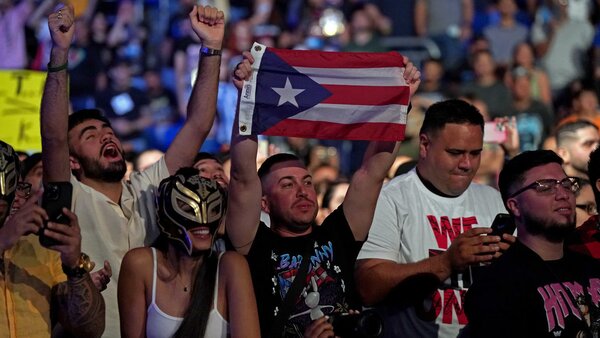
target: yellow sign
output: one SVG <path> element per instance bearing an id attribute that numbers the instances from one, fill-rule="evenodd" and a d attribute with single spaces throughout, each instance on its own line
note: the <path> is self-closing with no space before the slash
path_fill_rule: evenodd
<path id="1" fill-rule="evenodd" d="M 46 76 L 45 72 L 32 71 L 26 70 L 0 70 L 0 139 L 10 144 L 17 150 L 32 152 L 36 152 L 41 151 L 40 119 L 39 114 L 42 94 Z"/>

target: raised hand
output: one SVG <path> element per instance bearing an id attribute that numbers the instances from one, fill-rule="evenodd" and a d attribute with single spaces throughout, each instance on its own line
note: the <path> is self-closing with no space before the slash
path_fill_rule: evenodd
<path id="1" fill-rule="evenodd" d="M 48 18 L 48 24 L 54 46 L 67 51 L 72 41 L 74 30 L 74 11 L 72 5 L 67 5 L 50 14 Z"/>
<path id="2" fill-rule="evenodd" d="M 405 69 L 403 75 L 405 82 L 409 85 L 410 91 L 410 98 L 414 95 L 418 88 L 421 82 L 421 73 L 413 63 L 409 61 L 408 57 L 403 56 L 403 60 L 405 65 Z"/>
<path id="3" fill-rule="evenodd" d="M 224 13 L 216 8 L 208 6 L 204 7 L 205 6 L 195 5 L 189 15 L 192 27 L 195 32 L 202 42 L 203 47 L 221 50 L 224 36 L 224 30 L 225 26 Z"/>
<path id="4" fill-rule="evenodd" d="M 252 64 L 254 63 L 254 59 L 251 53 L 247 51 L 243 51 L 243 61 L 238 64 L 235 69 L 233 73 L 233 82 L 235 86 L 238 90 L 241 90 L 244 81 L 247 81 L 250 77 L 252 73 Z"/>
<path id="5" fill-rule="evenodd" d="M 69 220 L 70 225 L 52 222 L 48 222 L 47 227 L 44 231 L 44 235 L 59 242 L 60 243 L 48 248 L 60 252 L 62 264 L 68 267 L 75 267 L 79 260 L 81 252 L 81 238 L 80 229 L 77 216 L 73 212 L 63 207 L 62 212 L 66 215 Z"/>
<path id="6" fill-rule="evenodd" d="M 500 144 L 503 149 L 510 159 L 520 153 L 520 143 L 517 125 L 517 121 L 515 116 L 511 117 L 505 117 L 500 120 L 503 124 L 506 131 L 506 138 L 504 142 Z"/>
<path id="7" fill-rule="evenodd" d="M 33 233 L 37 233 L 42 226 L 44 221 L 48 219 L 48 216 L 45 210 L 36 204 L 43 191 L 39 191 L 34 195 L 30 196 L 28 200 L 22 205 L 20 209 L 8 218 L 0 228 L 0 251 L 8 249 L 15 245 L 18 240 L 23 236 Z"/>

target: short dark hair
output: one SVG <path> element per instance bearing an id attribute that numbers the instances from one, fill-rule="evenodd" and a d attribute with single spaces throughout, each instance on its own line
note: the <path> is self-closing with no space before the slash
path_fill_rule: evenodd
<path id="1" fill-rule="evenodd" d="M 105 117 L 103 112 L 99 109 L 83 109 L 70 114 L 68 120 L 68 131 L 69 131 L 78 125 L 88 120 L 93 119 L 98 120 L 107 124 L 112 128 L 109 120 Z"/>
<path id="2" fill-rule="evenodd" d="M 298 156 L 290 153 L 278 153 L 267 158 L 262 164 L 258 170 L 258 175 L 261 181 L 262 181 L 265 176 L 270 173 L 272 167 L 277 164 L 282 162 L 293 161 L 298 161 L 303 163 Z"/>
<path id="3" fill-rule="evenodd" d="M 21 171 L 20 173 L 21 179 L 25 179 L 25 178 L 29 173 L 38 163 L 42 161 L 42 154 L 39 152 L 32 154 L 25 159 L 22 163 Z"/>
<path id="4" fill-rule="evenodd" d="M 484 128 L 484 121 L 483 117 L 477 108 L 464 100 L 456 99 L 452 99 L 434 103 L 426 111 L 420 134 L 435 133 L 444 128 L 446 124 L 452 123 L 457 124 L 465 124 L 480 125 L 482 132 Z"/>
<path id="5" fill-rule="evenodd" d="M 518 184 L 522 184 L 525 178 L 525 173 L 531 169 L 540 166 L 552 163 L 556 163 L 562 166 L 563 162 L 561 157 L 553 151 L 549 150 L 535 150 L 533 151 L 527 151 L 523 152 L 506 162 L 499 175 L 498 186 L 505 206 L 512 187 Z"/>
<path id="6" fill-rule="evenodd" d="M 206 152 L 198 152 L 200 153 L 196 154 L 194 161 L 194 164 L 201 160 L 210 159 L 215 161 L 222 165 L 223 164 L 221 159 L 218 158 L 214 155 L 210 153 Z"/>
<path id="7" fill-rule="evenodd" d="M 596 183 L 600 178 L 600 147 L 598 147 L 590 153 L 590 157 L 588 163 L 588 175 L 597 204 L 600 200 L 600 192 L 597 187 Z"/>
<path id="8" fill-rule="evenodd" d="M 557 146 L 561 146 L 568 139 L 574 138 L 574 133 L 580 129 L 589 128 L 593 128 L 598 131 L 598 127 L 590 121 L 581 119 L 575 121 L 566 123 L 560 126 L 556 131 L 556 140 Z"/>

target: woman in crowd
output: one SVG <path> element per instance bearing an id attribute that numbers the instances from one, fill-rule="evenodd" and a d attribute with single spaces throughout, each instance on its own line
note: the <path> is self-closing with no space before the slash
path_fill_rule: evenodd
<path id="1" fill-rule="evenodd" d="M 552 106 L 552 96 L 549 79 L 547 73 L 536 65 L 536 57 L 532 45 L 526 42 L 522 42 L 516 46 L 514 50 L 512 63 L 513 67 L 519 66 L 524 68 L 529 72 L 531 79 L 531 93 L 533 98 L 538 100 L 550 107 Z M 507 76 L 510 76 L 510 72 L 507 72 Z"/>
<path id="2" fill-rule="evenodd" d="M 132 249 L 123 259 L 119 281 L 118 296 L 122 337 L 259 337 L 259 331 L 256 305 L 248 266 L 243 256 L 234 252 L 216 253 L 211 250 L 215 233 L 226 209 L 226 193 L 216 181 L 198 176 L 198 170 L 191 168 L 182 168 L 174 175 L 161 182 L 158 193 L 158 220 L 161 234 L 154 247 Z"/>

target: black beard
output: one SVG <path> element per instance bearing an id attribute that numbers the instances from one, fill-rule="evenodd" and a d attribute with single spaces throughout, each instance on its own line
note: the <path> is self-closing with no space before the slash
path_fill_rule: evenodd
<path id="1" fill-rule="evenodd" d="M 552 223 L 545 223 L 541 220 L 526 214 L 527 215 L 523 215 L 525 228 L 529 234 L 534 235 L 541 235 L 549 241 L 555 243 L 561 243 L 574 231 L 575 227 L 575 221 L 571 221 L 567 224 L 562 224 L 554 222 Z"/>
<path id="2" fill-rule="evenodd" d="M 99 161 L 91 158 L 83 157 L 78 158 L 83 172 L 87 178 L 101 180 L 101 181 L 114 183 L 115 182 L 120 182 L 123 178 L 127 170 L 124 158 L 117 162 L 111 162 L 107 167 L 102 167 L 99 163 Z"/>

